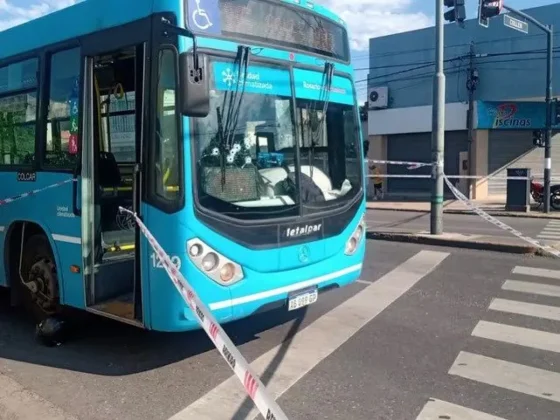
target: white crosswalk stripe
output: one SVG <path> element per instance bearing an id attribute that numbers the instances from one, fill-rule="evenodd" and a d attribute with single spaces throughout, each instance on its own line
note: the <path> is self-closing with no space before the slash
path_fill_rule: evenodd
<path id="1" fill-rule="evenodd" d="M 552 220 L 545 227 L 537 237 L 538 239 L 542 239 L 546 241 L 557 242 L 555 241 L 560 241 L 560 221 Z"/>
<path id="2" fill-rule="evenodd" d="M 560 372 L 547 370 L 509 361 L 507 351 L 500 355 L 500 359 L 469 351 L 461 351 L 449 370 L 448 374 L 482 384 L 490 385 L 512 391 L 560 403 Z M 519 298 L 514 299 L 494 298 L 488 307 L 489 311 L 513 314 L 526 317 L 533 320 L 560 321 L 560 299 L 557 306 L 523 302 L 523 298 L 531 295 L 552 298 L 560 298 L 560 271 L 526 266 L 515 266 L 511 273 L 519 279 L 506 279 L 501 290 L 521 293 Z M 560 334 L 503 323 L 480 320 L 470 334 L 477 339 L 498 342 L 519 348 L 530 349 L 557 356 L 560 352 Z M 431 398 L 422 409 L 416 420 L 438 420 L 443 418 L 457 420 L 477 419 L 484 420 L 505 420 L 487 413 L 476 411 L 476 407 L 465 407 Z M 560 221 L 554 221 L 554 225 L 560 241 Z"/>
<path id="3" fill-rule="evenodd" d="M 560 270 L 554 270 L 538 268 L 521 266 L 516 266 L 512 271 L 513 274 L 518 274 L 538 277 L 542 277 L 552 279 L 556 279 L 560 280 Z"/>
<path id="4" fill-rule="evenodd" d="M 532 348 L 560 353 L 560 334 L 556 334 L 548 332 L 514 326 L 491 322 L 484 321 L 480 321 L 472 332 L 473 336 Z"/>
<path id="5" fill-rule="evenodd" d="M 426 404 L 416 419 L 417 420 L 439 420 L 443 419 L 460 420 L 507 420 L 503 418 L 491 415 L 465 407 L 440 400 L 434 399 L 430 399 Z"/>
<path id="6" fill-rule="evenodd" d="M 546 370 L 527 366 L 520 364 L 463 351 L 461 351 L 449 371 L 449 374 L 454 375 L 533 396 L 558 402 L 560 402 L 560 373 L 553 372 Z"/>
<path id="7" fill-rule="evenodd" d="M 556 286 L 552 285 L 513 280 L 508 280 L 503 284 L 502 289 L 511 291 L 555 297 L 560 297 L 560 286 Z"/>
<path id="8" fill-rule="evenodd" d="M 495 298 L 491 303 L 489 307 L 490 310 L 498 311 L 534 317 L 551 320 L 560 321 L 560 307 L 538 304 L 524 302 L 513 300 Z"/>

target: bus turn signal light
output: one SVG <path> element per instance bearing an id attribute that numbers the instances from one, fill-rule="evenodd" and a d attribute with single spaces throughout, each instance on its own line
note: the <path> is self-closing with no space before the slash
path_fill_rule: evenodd
<path id="1" fill-rule="evenodd" d="M 212 280 L 224 286 L 228 286 L 237 282 L 244 278 L 244 274 L 240 265 L 232 261 L 207 245 L 199 239 L 195 238 L 188 241 L 186 245 L 186 250 L 190 259 L 197 267 L 201 271 Z"/>
<path id="2" fill-rule="evenodd" d="M 350 256 L 355 253 L 364 236 L 365 232 L 365 225 L 363 217 L 358 224 L 358 225 L 351 236 L 348 240 L 345 247 L 345 254 Z"/>

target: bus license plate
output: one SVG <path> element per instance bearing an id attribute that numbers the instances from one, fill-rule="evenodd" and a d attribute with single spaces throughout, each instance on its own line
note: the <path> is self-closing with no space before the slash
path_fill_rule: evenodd
<path id="1" fill-rule="evenodd" d="M 308 289 L 293 292 L 288 298 L 288 310 L 290 311 L 298 309 L 302 307 L 310 305 L 314 303 L 318 300 L 318 291 L 316 287 Z"/>

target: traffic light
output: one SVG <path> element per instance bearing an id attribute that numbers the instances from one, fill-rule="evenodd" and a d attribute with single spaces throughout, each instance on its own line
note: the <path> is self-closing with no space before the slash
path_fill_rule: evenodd
<path id="1" fill-rule="evenodd" d="M 544 147 L 543 134 L 544 133 L 540 130 L 537 130 L 533 131 L 533 144 L 537 147 Z"/>
<path id="2" fill-rule="evenodd" d="M 444 20 L 451 22 L 457 22 L 460 26 L 464 26 L 464 21 L 466 18 L 465 0 L 444 0 L 444 5 L 449 8 L 450 7 L 454 7 L 451 9 L 444 13 Z"/>
<path id="3" fill-rule="evenodd" d="M 500 14 L 502 10 L 503 6 L 503 0 L 479 0 L 478 20 L 480 25 L 485 27 L 489 27 L 489 19 Z"/>

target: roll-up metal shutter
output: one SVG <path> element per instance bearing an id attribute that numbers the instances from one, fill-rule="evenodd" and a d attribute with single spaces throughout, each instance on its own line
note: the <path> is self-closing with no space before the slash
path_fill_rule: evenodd
<path id="1" fill-rule="evenodd" d="M 501 178 L 507 176 L 507 167 L 530 168 L 533 176 L 542 179 L 544 172 L 544 148 L 537 148 L 533 146 L 533 132 L 530 130 L 517 130 L 513 131 L 505 130 L 491 130 L 489 133 L 489 146 L 488 150 L 489 174 Z M 551 152 L 552 170 L 552 176 L 556 177 L 560 176 L 560 132 L 556 130 L 553 132 Z M 488 195 L 506 195 L 506 180 L 490 179 L 488 184 L 489 188 Z"/>
<path id="2" fill-rule="evenodd" d="M 388 145 L 387 150 L 388 160 L 420 162 L 431 162 L 431 133 L 417 133 L 413 134 L 388 135 Z M 425 199 L 429 197 L 431 189 L 430 178 L 387 178 L 387 192 L 389 197 L 400 198 L 412 198 Z M 459 153 L 468 150 L 468 137 L 466 131 L 445 132 L 445 151 L 444 170 L 447 175 L 459 175 Z M 423 167 L 410 171 L 405 165 L 387 165 L 387 174 L 394 175 L 431 175 L 431 167 Z M 453 198 L 452 193 L 445 187 L 446 198 Z"/>
<path id="3" fill-rule="evenodd" d="M 531 168 L 535 164 L 532 151 L 535 149 L 532 140 L 532 130 L 489 130 L 488 160 L 488 174 L 500 177 L 506 176 L 508 167 L 512 165 L 522 167 L 529 164 Z M 490 178 L 488 185 L 488 191 L 489 195 L 502 195 L 506 194 L 506 181 L 497 179 Z"/>

